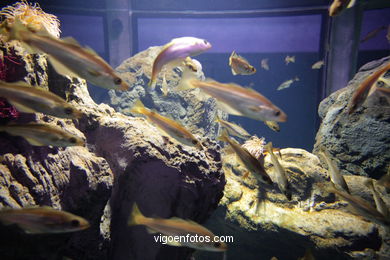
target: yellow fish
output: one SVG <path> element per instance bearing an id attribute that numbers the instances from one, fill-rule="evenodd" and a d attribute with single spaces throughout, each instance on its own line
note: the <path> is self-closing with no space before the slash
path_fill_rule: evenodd
<path id="1" fill-rule="evenodd" d="M 219 108 L 229 114 L 248 117 L 256 120 L 284 122 L 287 120 L 287 116 L 284 112 L 265 97 L 259 93 L 251 89 L 245 88 L 232 83 L 226 84 L 211 80 L 202 81 L 192 78 L 182 78 L 181 82 L 177 88 L 177 90 L 183 90 L 195 88 L 199 88 L 205 93 L 215 98 L 217 101 Z"/>
<path id="2" fill-rule="evenodd" d="M 24 82 L 10 83 L 0 81 L 0 96 L 6 98 L 18 111 L 28 113 L 32 113 L 39 112 L 45 114 L 63 118 L 79 118 L 82 114 L 80 111 L 68 103 L 60 97 L 49 91 L 44 90 L 30 86 Z"/>
<path id="3" fill-rule="evenodd" d="M 230 135 L 238 137 L 242 139 L 246 139 L 250 137 L 251 136 L 246 130 L 239 126 L 235 124 L 225 120 L 221 119 L 217 116 L 215 122 L 217 122 L 225 129 L 226 129 L 229 134 Z"/>
<path id="4" fill-rule="evenodd" d="M 31 145 L 36 146 L 55 146 L 59 147 L 78 146 L 84 146 L 84 141 L 80 138 L 76 136 L 64 131 L 60 128 L 45 124 L 32 124 L 18 125 L 10 125 L 0 126 L 0 131 L 4 131 L 11 135 L 16 136 L 20 136 L 26 139 Z"/>
<path id="5" fill-rule="evenodd" d="M 272 163 L 275 168 L 276 175 L 276 182 L 281 192 L 285 195 L 288 200 L 291 200 L 292 196 L 290 187 L 289 183 L 287 179 L 286 172 L 282 165 L 280 163 L 278 159 L 275 155 L 273 151 L 273 147 L 272 142 L 269 142 L 265 147 L 271 158 Z"/>
<path id="6" fill-rule="evenodd" d="M 269 127 L 272 130 L 276 132 L 279 132 L 280 131 L 280 127 L 278 123 L 274 121 L 264 121 L 265 125 Z"/>
<path id="7" fill-rule="evenodd" d="M 7 225 L 8 224 L 16 224 L 26 232 L 32 234 L 55 233 L 61 233 L 72 232 L 86 229 L 90 226 L 87 220 L 83 218 L 70 213 L 69 212 L 57 210 L 50 207 L 31 207 L 33 208 L 9 209 L 4 209 L 0 210 L 0 221 Z"/>
<path id="8" fill-rule="evenodd" d="M 162 219 L 164 218 L 155 218 L 145 217 L 141 212 L 136 204 L 134 204 L 132 212 L 129 218 L 128 225 L 144 225 L 150 233 L 160 233 L 165 236 L 178 237 L 177 241 L 166 240 L 168 241 L 157 241 L 155 242 L 165 243 L 172 246 L 183 246 L 193 248 L 199 250 L 222 252 L 227 250 L 227 244 L 223 242 L 219 242 L 215 239 L 215 235 L 209 230 L 195 222 L 178 218 Z M 199 236 L 203 237 L 202 241 L 194 238 Z"/>
<path id="9" fill-rule="evenodd" d="M 155 125 L 166 134 L 170 136 L 178 141 L 183 144 L 190 146 L 194 146 L 200 149 L 203 149 L 203 147 L 199 141 L 197 140 L 195 136 L 190 133 L 187 129 L 180 124 L 173 120 L 163 116 L 157 113 L 146 108 L 139 99 L 130 110 L 130 112 L 135 113 L 142 114 L 146 116 L 148 121 Z"/>
<path id="10" fill-rule="evenodd" d="M 232 74 L 235 75 L 251 75 L 255 73 L 256 73 L 256 69 L 251 65 L 249 63 L 246 59 L 239 55 L 234 51 L 233 51 L 229 59 L 229 65 L 231 68 Z"/>
<path id="11" fill-rule="evenodd" d="M 290 63 L 295 63 L 295 56 L 288 56 L 288 54 L 285 58 L 285 64 L 288 65 Z"/>
<path id="12" fill-rule="evenodd" d="M 315 62 L 312 66 L 311 68 L 314 69 L 321 69 L 324 64 L 324 61 L 322 60 Z"/>
<path id="13" fill-rule="evenodd" d="M 47 33 L 40 32 L 32 32 L 17 18 L 10 30 L 10 40 L 17 40 L 21 41 L 26 49 L 31 52 L 41 51 L 47 53 L 50 62 L 58 73 L 75 77 L 80 77 L 98 86 L 109 89 L 122 90 L 126 90 L 130 87 L 124 80 L 120 78 L 114 70 L 97 54 L 92 49 L 86 48 L 82 48 L 73 38 L 59 39 L 55 38 Z"/>
<path id="14" fill-rule="evenodd" d="M 255 178 L 261 182 L 271 185 L 273 183 L 271 179 L 260 162 L 260 161 L 255 158 L 249 151 L 244 148 L 243 148 L 236 142 L 229 138 L 226 130 L 222 130 L 222 132 L 218 140 L 225 142 L 227 142 L 234 151 L 240 160 L 250 173 L 252 173 L 255 177 Z"/>

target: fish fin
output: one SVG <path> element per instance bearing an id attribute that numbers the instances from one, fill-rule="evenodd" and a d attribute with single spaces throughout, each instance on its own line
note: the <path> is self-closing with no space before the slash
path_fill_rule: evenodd
<path id="1" fill-rule="evenodd" d="M 347 7 L 348 8 L 346 9 L 351 8 L 356 4 L 356 0 L 351 0 L 348 5 Z"/>
<path id="2" fill-rule="evenodd" d="M 222 110 L 229 114 L 234 115 L 242 116 L 242 113 L 234 109 L 225 103 L 217 100 L 217 107 Z"/>
<path id="3" fill-rule="evenodd" d="M 299 81 L 300 80 L 296 75 L 294 79 L 295 81 Z"/>
<path id="4" fill-rule="evenodd" d="M 226 142 L 226 139 L 230 138 L 228 137 L 228 133 L 226 129 L 223 128 L 221 131 L 220 135 L 217 137 L 217 140 L 221 141 Z"/>
<path id="5" fill-rule="evenodd" d="M 249 171 L 245 171 L 245 173 L 241 176 L 245 179 L 248 178 L 250 173 Z"/>
<path id="6" fill-rule="evenodd" d="M 79 78 L 80 77 L 64 65 L 50 55 L 48 55 L 48 57 L 49 61 L 57 73 L 61 74 L 62 75 L 66 75 L 71 77 L 75 77 Z"/>
<path id="7" fill-rule="evenodd" d="M 233 50 L 229 58 L 229 66 L 233 65 L 232 64 L 232 58 L 236 56 L 236 52 Z"/>
<path id="8" fill-rule="evenodd" d="M 90 70 L 92 69 L 88 70 L 88 73 L 93 76 L 97 77 L 101 75 L 101 73 L 95 70 Z"/>
<path id="9" fill-rule="evenodd" d="M 132 209 L 132 211 L 130 215 L 128 220 L 128 224 L 129 226 L 136 225 L 142 225 L 143 220 L 146 218 L 141 212 L 136 203 L 134 203 Z"/>
<path id="10" fill-rule="evenodd" d="M 238 75 L 232 67 L 231 70 L 231 71 L 233 75 Z"/>
<path id="11" fill-rule="evenodd" d="M 269 154 L 273 154 L 273 146 L 272 142 L 270 142 L 266 144 L 265 147 Z"/>
<path id="12" fill-rule="evenodd" d="M 60 39 L 65 43 L 70 44 L 74 46 L 81 47 L 79 43 L 75 38 L 71 37 L 65 37 Z"/>
<path id="13" fill-rule="evenodd" d="M 33 146 L 46 146 L 46 144 L 41 143 L 38 141 L 32 138 L 28 137 L 23 137 Z"/>
<path id="14" fill-rule="evenodd" d="M 28 113 L 35 113 L 36 111 L 22 104 L 15 101 L 9 100 L 8 100 L 19 112 Z"/>
<path id="15" fill-rule="evenodd" d="M 218 113 L 215 117 L 214 122 L 218 123 L 222 121 L 221 120 L 219 116 L 218 117 Z"/>
<path id="16" fill-rule="evenodd" d="M 88 52 L 88 53 L 93 55 L 96 56 L 100 57 L 96 52 L 95 50 L 88 46 L 83 48 L 86 49 L 84 50 Z"/>
<path id="17" fill-rule="evenodd" d="M 144 105 L 140 99 L 138 99 L 133 105 L 130 109 L 129 111 L 133 113 L 144 114 L 144 113 L 146 109 Z"/>

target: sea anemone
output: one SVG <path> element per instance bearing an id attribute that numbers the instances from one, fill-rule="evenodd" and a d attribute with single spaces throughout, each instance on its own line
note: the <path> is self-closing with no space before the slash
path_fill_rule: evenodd
<path id="1" fill-rule="evenodd" d="M 264 150 L 264 147 L 266 143 L 264 137 L 260 138 L 256 136 L 252 136 L 250 139 L 245 142 L 242 146 L 244 148 L 248 151 L 254 156 L 259 159 L 263 154 Z"/>
<path id="2" fill-rule="evenodd" d="M 60 23 L 57 17 L 51 14 L 47 14 L 41 9 L 37 3 L 32 4 L 27 2 L 26 0 L 21 1 L 23 2 L 18 2 L 10 6 L 4 7 L 0 12 L 0 16 L 3 16 L 3 20 L 7 24 L 12 26 L 16 18 L 17 18 L 24 24 L 29 28 L 34 31 L 39 31 L 43 30 L 49 32 L 53 37 L 59 38 L 61 30 L 59 29 Z"/>

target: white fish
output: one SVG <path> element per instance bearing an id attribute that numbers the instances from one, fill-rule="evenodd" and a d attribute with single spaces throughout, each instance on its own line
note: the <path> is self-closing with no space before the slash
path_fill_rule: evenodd
<path id="1" fill-rule="evenodd" d="M 268 70 L 270 69 L 269 64 L 269 59 L 267 58 L 265 58 L 261 60 L 261 66 L 264 70 Z"/>
<path id="2" fill-rule="evenodd" d="M 318 61 L 317 62 L 313 64 L 311 68 L 314 69 L 321 69 L 324 64 L 324 61 L 322 60 Z"/>
<path id="3" fill-rule="evenodd" d="M 299 81 L 299 79 L 300 78 L 296 77 L 295 78 L 288 80 L 282 83 L 277 89 L 278 90 L 282 90 L 290 87 L 293 82 L 294 84 L 294 81 Z"/>

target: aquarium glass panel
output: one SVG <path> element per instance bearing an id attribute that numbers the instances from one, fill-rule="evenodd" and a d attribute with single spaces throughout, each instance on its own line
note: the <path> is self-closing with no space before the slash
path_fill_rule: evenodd
<path id="1" fill-rule="evenodd" d="M 317 118 L 318 87 L 322 70 L 312 70 L 311 65 L 320 59 L 321 15 L 300 15 L 298 16 L 239 18 L 141 18 L 137 19 L 138 41 L 138 51 L 144 50 L 151 46 L 163 45 L 173 38 L 185 36 L 192 36 L 207 39 L 213 46 L 209 51 L 196 57 L 202 64 L 205 75 L 223 83 L 233 82 L 243 86 L 251 87 L 260 92 L 288 114 L 289 120 L 285 123 L 281 123 L 281 132 L 277 133 L 271 130 L 261 122 L 241 117 L 229 116 L 230 120 L 240 124 L 252 134 L 266 137 L 267 141 L 273 141 L 275 145 L 282 147 L 299 147 L 311 150 L 315 138 Z M 233 50 L 245 57 L 258 71 L 253 75 L 243 76 L 233 76 L 229 64 L 229 56 Z M 280 91 L 276 90 L 281 83 L 294 78 L 300 78 L 288 88 Z M 262 69 L 259 62 L 263 59 L 269 59 L 269 70 Z M 295 56 L 295 63 L 284 64 L 286 55 Z"/>
<path id="2" fill-rule="evenodd" d="M 385 9 L 380 9 L 366 10 L 363 15 L 362 25 L 360 37 L 359 53 L 358 58 L 358 67 L 359 67 L 370 61 L 381 58 L 390 54 L 389 50 L 390 46 L 389 41 L 386 37 L 390 23 L 390 7 Z"/>

